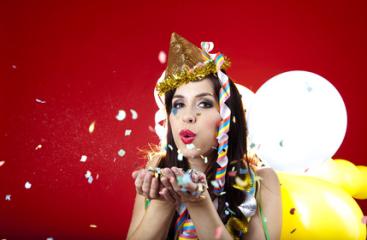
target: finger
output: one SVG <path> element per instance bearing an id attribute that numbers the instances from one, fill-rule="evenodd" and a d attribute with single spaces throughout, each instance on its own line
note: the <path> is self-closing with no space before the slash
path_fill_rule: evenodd
<path id="1" fill-rule="evenodd" d="M 175 203 L 175 200 L 171 195 L 168 190 L 169 189 L 164 188 L 158 193 L 167 201 L 173 203 Z"/>
<path id="2" fill-rule="evenodd" d="M 192 193 L 193 192 L 197 191 L 198 185 L 198 184 L 191 182 L 190 182 L 186 184 L 185 187 L 187 191 Z"/>
<path id="3" fill-rule="evenodd" d="M 177 192 L 181 190 L 181 187 L 177 184 L 176 179 L 177 178 L 170 177 L 169 182 L 170 180 L 171 185 L 173 188 L 173 190 Z"/>
<path id="4" fill-rule="evenodd" d="M 149 197 L 155 199 L 153 198 L 158 198 L 158 194 L 159 182 L 158 178 L 153 177 L 151 181 L 151 184 L 149 193 Z"/>
<path id="5" fill-rule="evenodd" d="M 135 178 L 135 183 L 136 191 L 140 194 L 142 195 L 143 193 L 142 188 L 144 177 L 144 171 L 140 171 L 140 172 L 136 179 Z"/>
<path id="6" fill-rule="evenodd" d="M 146 174 L 144 178 L 143 184 L 142 187 L 143 195 L 148 198 L 149 198 L 149 192 L 151 183 L 152 175 L 150 174 Z"/>
<path id="7" fill-rule="evenodd" d="M 139 174 L 140 170 L 137 170 L 132 172 L 132 176 L 135 180 L 136 178 Z"/>

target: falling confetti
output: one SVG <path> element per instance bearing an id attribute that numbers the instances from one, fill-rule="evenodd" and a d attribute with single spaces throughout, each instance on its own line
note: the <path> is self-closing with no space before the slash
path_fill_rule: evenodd
<path id="1" fill-rule="evenodd" d="M 34 100 L 38 103 L 39 103 L 43 104 L 47 102 L 43 100 L 37 98 L 37 99 Z"/>
<path id="2" fill-rule="evenodd" d="M 173 149 L 172 145 L 169 144 L 167 145 L 170 150 L 172 151 Z"/>
<path id="3" fill-rule="evenodd" d="M 14 69 L 14 71 L 17 67 L 17 66 L 13 64 L 12 66 L 11 64 L 12 69 Z"/>
<path id="4" fill-rule="evenodd" d="M 295 208 L 291 208 L 290 210 L 290 214 L 294 215 L 292 214 L 294 214 L 296 209 Z"/>
<path id="5" fill-rule="evenodd" d="M 93 133 L 95 128 L 95 121 L 93 121 L 89 126 L 89 133 Z"/>
<path id="6" fill-rule="evenodd" d="M 183 159 L 183 155 L 179 149 L 178 148 L 178 152 L 177 150 L 178 154 L 177 159 L 180 161 L 184 160 Z"/>
<path id="7" fill-rule="evenodd" d="M 214 234 L 215 239 L 219 239 L 221 237 L 223 230 L 221 226 L 220 226 L 216 228 L 215 231 L 215 236 Z"/>
<path id="8" fill-rule="evenodd" d="M 296 228 L 295 228 L 289 233 L 293 234 L 296 230 Z"/>
<path id="9" fill-rule="evenodd" d="M 9 194 L 8 193 L 5 197 L 6 202 L 7 201 L 11 201 L 11 195 Z"/>
<path id="10" fill-rule="evenodd" d="M 118 151 L 118 155 L 121 157 L 123 157 L 126 153 L 127 152 L 123 149 L 121 149 Z"/>
<path id="11" fill-rule="evenodd" d="M 87 160 L 87 156 L 86 155 L 82 155 L 80 159 L 80 162 L 86 162 Z"/>
<path id="12" fill-rule="evenodd" d="M 165 64 L 166 62 L 166 57 L 167 57 L 165 52 L 164 51 L 160 51 L 158 57 L 158 59 L 161 64 Z"/>
<path id="13" fill-rule="evenodd" d="M 97 228 L 97 225 L 95 224 L 90 224 L 89 227 L 92 228 Z"/>
<path id="14" fill-rule="evenodd" d="M 25 188 L 28 189 L 30 189 L 32 185 L 31 183 L 27 181 L 25 184 Z"/>
<path id="15" fill-rule="evenodd" d="M 91 173 L 88 169 L 85 174 L 85 178 L 89 178 L 91 175 Z"/>
<path id="16" fill-rule="evenodd" d="M 96 175 L 96 180 L 100 179 L 99 178 L 99 174 Z"/>
<path id="17" fill-rule="evenodd" d="M 187 143 L 186 148 L 190 150 L 195 149 L 195 145 L 191 143 L 192 144 L 188 144 Z"/>
<path id="18" fill-rule="evenodd" d="M 42 148 L 42 145 L 40 144 L 36 146 L 35 150 L 38 150 Z"/>
<path id="19" fill-rule="evenodd" d="M 93 177 L 91 176 L 89 177 L 88 178 L 88 183 L 91 184 L 92 184 L 93 180 Z"/>
<path id="20" fill-rule="evenodd" d="M 233 123 L 236 123 L 236 117 L 234 115 L 232 119 Z"/>
<path id="21" fill-rule="evenodd" d="M 363 216 L 362 219 L 362 224 L 367 224 L 367 216 Z"/>
<path id="22" fill-rule="evenodd" d="M 123 121 L 126 117 L 126 112 L 123 110 L 119 110 L 117 116 L 116 114 L 116 119 L 119 121 Z"/>
<path id="23" fill-rule="evenodd" d="M 5 163 L 5 161 L 0 161 L 0 167 L 4 165 Z"/>
<path id="24" fill-rule="evenodd" d="M 130 136 L 132 132 L 132 130 L 130 129 L 126 129 L 125 132 L 125 136 Z"/>
<path id="25" fill-rule="evenodd" d="M 215 188 L 219 188 L 219 184 L 216 180 L 212 180 L 214 181 L 211 181 L 211 185 Z"/>
<path id="26" fill-rule="evenodd" d="M 132 115 L 132 119 L 134 120 L 138 118 L 138 114 L 137 113 L 134 109 L 130 109 L 130 111 Z"/>
<path id="27" fill-rule="evenodd" d="M 54 240 L 54 238 L 52 237 L 47 237 L 46 240 Z"/>

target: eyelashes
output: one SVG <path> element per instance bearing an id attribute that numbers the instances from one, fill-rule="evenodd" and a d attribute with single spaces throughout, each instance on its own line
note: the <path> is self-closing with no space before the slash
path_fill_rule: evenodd
<path id="1" fill-rule="evenodd" d="M 201 100 L 203 101 L 199 101 L 196 106 L 200 109 L 208 109 L 213 107 L 214 105 L 213 101 L 211 100 Z M 178 110 L 186 106 L 185 105 L 181 100 L 179 100 L 172 103 L 172 112 L 175 116 L 177 112 L 177 110 Z"/>

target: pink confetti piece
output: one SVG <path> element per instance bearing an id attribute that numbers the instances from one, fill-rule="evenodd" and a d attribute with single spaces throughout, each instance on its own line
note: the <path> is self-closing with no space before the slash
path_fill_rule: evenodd
<path id="1" fill-rule="evenodd" d="M 36 146 L 35 150 L 38 150 L 42 148 L 42 145 L 40 144 Z"/>
<path id="2" fill-rule="evenodd" d="M 27 181 L 25 184 L 25 188 L 28 189 L 29 189 L 33 186 L 32 185 L 31 183 Z"/>
<path id="3" fill-rule="evenodd" d="M 34 100 L 38 103 L 39 103 L 43 104 L 47 102 L 43 100 L 37 98 L 37 99 Z"/>
<path id="4" fill-rule="evenodd" d="M 4 165 L 5 163 L 5 161 L 0 161 L 0 167 Z"/>
<path id="5" fill-rule="evenodd" d="M 214 234 L 215 239 L 219 239 L 221 237 L 223 230 L 224 229 L 220 226 L 216 228 L 215 231 L 215 236 Z"/>
<path id="6" fill-rule="evenodd" d="M 99 174 L 96 174 L 96 180 L 100 179 L 99 178 Z"/>
<path id="7" fill-rule="evenodd" d="M 362 219 L 362 224 L 367 224 L 367 216 L 363 216 Z"/>
<path id="8" fill-rule="evenodd" d="M 149 131 L 155 133 L 155 129 L 151 126 L 148 126 Z"/>
<path id="9" fill-rule="evenodd" d="M 95 121 L 93 121 L 89 126 L 89 133 L 93 133 L 95 128 Z"/>
<path id="10" fill-rule="evenodd" d="M 160 51 L 158 57 L 158 59 L 161 64 L 165 64 L 166 62 L 167 55 L 166 54 L 164 51 Z"/>
<path id="11" fill-rule="evenodd" d="M 16 68 L 17 70 L 17 66 L 13 64 L 12 66 L 11 64 L 11 68 L 15 70 Z"/>
<path id="12" fill-rule="evenodd" d="M 92 228 L 97 228 L 97 225 L 95 224 L 90 224 L 89 227 Z"/>
<path id="13" fill-rule="evenodd" d="M 87 160 L 87 156 L 86 155 L 82 155 L 80 159 L 80 162 L 86 162 Z"/>

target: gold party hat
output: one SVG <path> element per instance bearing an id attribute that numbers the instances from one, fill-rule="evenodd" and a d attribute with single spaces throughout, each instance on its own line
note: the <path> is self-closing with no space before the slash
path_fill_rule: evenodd
<path id="1" fill-rule="evenodd" d="M 213 59 L 203 50 L 199 48 L 181 36 L 174 32 L 173 32 L 171 36 L 170 45 L 168 56 L 168 63 L 164 79 L 163 81 L 157 84 L 156 88 L 160 95 L 162 95 L 171 90 L 177 88 L 181 85 L 185 84 L 191 81 L 196 81 L 201 79 L 212 73 L 217 72 L 216 65 Z M 231 65 L 228 59 L 224 56 L 224 63 L 221 68 L 225 70 Z"/>

